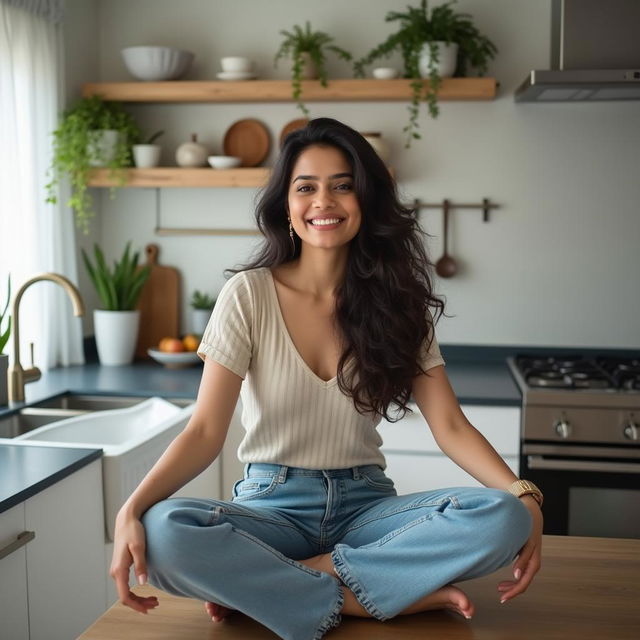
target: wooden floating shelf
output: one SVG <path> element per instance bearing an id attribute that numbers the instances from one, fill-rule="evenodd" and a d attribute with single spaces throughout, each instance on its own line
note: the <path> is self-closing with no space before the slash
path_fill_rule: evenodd
<path id="1" fill-rule="evenodd" d="M 142 169 L 134 168 L 126 169 L 124 187 L 261 187 L 265 185 L 270 174 L 270 169 L 262 167 L 254 168 L 239 168 L 222 170 L 206 168 L 158 167 Z M 89 182 L 89 186 L 96 187 L 105 187 L 120 186 L 118 179 L 110 178 L 110 170 L 105 168 L 91 170 Z"/>
<path id="2" fill-rule="evenodd" d="M 92 83 L 83 85 L 83 97 L 101 95 L 106 101 L 137 102 L 292 102 L 292 88 L 290 80 L 253 80 L 249 81 L 184 81 Z M 326 88 L 317 81 L 302 81 L 302 98 L 306 101 L 406 101 L 411 98 L 412 92 L 409 79 L 380 80 L 368 79 L 332 79 Z M 496 95 L 496 78 L 444 78 L 438 94 L 439 100 L 493 100 Z"/>

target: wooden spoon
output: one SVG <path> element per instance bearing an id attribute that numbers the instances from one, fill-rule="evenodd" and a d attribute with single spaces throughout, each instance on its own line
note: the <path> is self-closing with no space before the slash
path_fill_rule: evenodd
<path id="1" fill-rule="evenodd" d="M 455 259 L 448 254 L 448 228 L 449 206 L 449 202 L 446 198 L 443 202 L 444 224 L 444 254 L 436 263 L 435 268 L 438 275 L 443 278 L 449 278 L 454 276 L 458 269 Z"/>

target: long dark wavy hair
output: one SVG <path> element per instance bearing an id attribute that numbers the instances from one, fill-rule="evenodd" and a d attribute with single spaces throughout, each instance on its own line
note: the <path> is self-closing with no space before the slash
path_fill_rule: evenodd
<path id="1" fill-rule="evenodd" d="M 259 196 L 256 207 L 257 225 L 265 239 L 250 263 L 226 272 L 231 273 L 262 267 L 272 268 L 299 258 L 302 243 L 296 235 L 293 248 L 289 234 L 287 201 L 292 171 L 300 154 L 311 145 L 332 146 L 343 153 L 351 167 L 355 192 L 362 214 L 361 228 L 351 242 L 344 280 L 336 292 L 336 322 L 342 334 L 344 349 L 338 364 L 337 379 L 340 390 L 351 397 L 358 412 L 376 414 L 394 422 L 412 410 L 407 405 L 410 398 L 413 377 L 424 372 L 418 362 L 419 355 L 433 340 L 433 326 L 444 312 L 444 301 L 434 294 L 432 284 L 432 266 L 424 247 L 424 233 L 418 223 L 414 210 L 400 204 L 393 178 L 373 148 L 357 131 L 332 118 L 317 118 L 287 136 L 272 172 L 269 182 Z M 354 366 L 345 366 L 353 356 Z"/>

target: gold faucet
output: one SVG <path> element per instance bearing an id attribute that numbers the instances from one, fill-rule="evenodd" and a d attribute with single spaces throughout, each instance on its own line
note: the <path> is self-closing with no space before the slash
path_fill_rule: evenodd
<path id="1" fill-rule="evenodd" d="M 13 301 L 12 310 L 13 338 L 13 363 L 8 372 L 8 394 L 10 403 L 24 402 L 25 398 L 24 389 L 26 383 L 38 380 L 41 376 L 41 371 L 33 365 L 33 352 L 32 355 L 32 366 L 25 370 L 20 363 L 19 318 L 19 307 L 22 296 L 28 287 L 38 281 L 50 281 L 58 284 L 63 287 L 71 299 L 75 316 L 83 316 L 85 311 L 81 296 L 77 288 L 65 277 L 56 273 L 43 273 L 33 277 L 25 282 L 18 290 Z"/>

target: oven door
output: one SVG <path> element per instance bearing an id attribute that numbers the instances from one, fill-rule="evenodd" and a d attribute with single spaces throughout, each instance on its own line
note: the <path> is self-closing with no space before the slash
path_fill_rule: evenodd
<path id="1" fill-rule="evenodd" d="M 520 474 L 540 487 L 544 494 L 544 534 L 627 538 L 640 538 L 640 449 L 633 447 L 614 447 L 525 443 L 522 450 Z"/>

